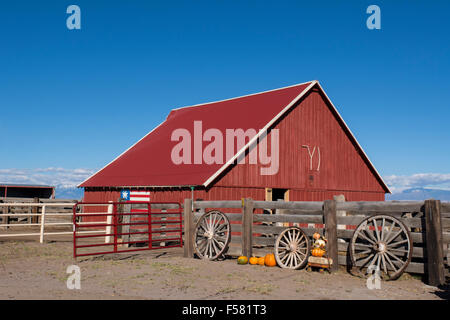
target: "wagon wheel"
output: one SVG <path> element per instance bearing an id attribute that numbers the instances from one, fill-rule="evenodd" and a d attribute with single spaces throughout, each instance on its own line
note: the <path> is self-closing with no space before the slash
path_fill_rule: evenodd
<path id="1" fill-rule="evenodd" d="M 277 238 L 275 244 L 275 257 L 278 265 L 283 268 L 298 269 L 302 267 L 306 264 L 309 251 L 310 251 L 310 244 L 308 239 L 305 233 L 300 228 L 296 227 L 290 227 L 281 232 L 281 233 Z"/>
<path id="2" fill-rule="evenodd" d="M 388 215 L 377 215 L 365 219 L 359 224 L 354 233 L 350 243 L 350 256 L 353 267 L 361 274 L 363 269 L 366 269 L 366 273 L 374 269 L 380 271 L 380 277 L 385 280 L 395 280 L 403 273 L 411 260 L 413 247 L 410 232 L 400 220 Z"/>
<path id="3" fill-rule="evenodd" d="M 202 215 L 195 226 L 194 237 L 194 250 L 198 257 L 202 259 L 214 260 L 222 256 L 223 253 L 227 250 L 231 235 L 231 229 L 229 221 L 226 215 L 221 212 L 216 210 L 212 210 Z"/>

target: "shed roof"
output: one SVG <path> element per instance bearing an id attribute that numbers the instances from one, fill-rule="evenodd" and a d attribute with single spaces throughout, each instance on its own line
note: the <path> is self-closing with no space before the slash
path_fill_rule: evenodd
<path id="1" fill-rule="evenodd" d="M 14 184 L 4 183 L 0 183 L 0 187 L 17 188 L 56 188 L 53 186 L 47 185 L 43 185 L 25 184 Z"/>
<path id="2" fill-rule="evenodd" d="M 280 117 L 286 112 L 303 96 L 316 85 L 323 91 L 318 81 L 312 81 L 291 86 L 235 98 L 175 109 L 171 111 L 166 120 L 103 168 L 79 185 L 79 187 L 137 187 L 208 186 L 242 153 L 248 148 L 259 135 L 253 139 L 224 164 L 189 164 L 177 165 L 171 160 L 172 143 L 170 143 L 172 132 L 177 129 L 184 128 L 193 133 L 193 121 L 202 121 L 203 132 L 211 128 L 215 128 L 225 133 L 226 129 L 246 129 L 267 130 Z M 388 192 L 390 191 L 339 114 L 336 110 L 339 119 L 354 141 L 383 187 Z M 330 104 L 334 107 L 328 97 Z"/>

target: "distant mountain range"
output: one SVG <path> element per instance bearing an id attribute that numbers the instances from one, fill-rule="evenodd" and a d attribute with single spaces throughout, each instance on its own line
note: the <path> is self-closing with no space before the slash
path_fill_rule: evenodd
<path id="1" fill-rule="evenodd" d="M 55 190 L 55 198 L 60 199 L 71 199 L 80 200 L 83 196 L 83 190 L 82 188 L 70 187 L 56 187 Z"/>
<path id="2" fill-rule="evenodd" d="M 433 198 L 433 199 L 445 201 L 450 201 L 450 190 L 433 189 L 423 188 L 411 188 L 392 194 L 386 195 L 386 200 L 424 200 Z M 73 199 L 80 200 L 83 196 L 83 188 L 59 188 L 57 187 L 55 192 L 56 194 L 56 198 L 63 199 Z"/>
<path id="3" fill-rule="evenodd" d="M 421 188 L 410 188 L 397 193 L 386 195 L 386 200 L 421 200 L 432 199 L 446 201 L 450 201 L 450 190 L 435 189 Z"/>

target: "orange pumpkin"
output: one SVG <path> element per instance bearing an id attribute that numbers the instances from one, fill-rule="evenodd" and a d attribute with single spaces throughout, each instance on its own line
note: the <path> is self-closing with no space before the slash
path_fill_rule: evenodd
<path id="1" fill-rule="evenodd" d="M 271 267 L 276 266 L 276 262 L 275 257 L 273 253 L 269 254 L 267 254 L 264 259 L 265 263 L 265 265 Z"/>
<path id="2" fill-rule="evenodd" d="M 254 257 L 254 256 L 249 259 L 249 263 L 252 265 L 254 265 L 258 264 L 258 257 Z"/>
<path id="3" fill-rule="evenodd" d="M 314 248 L 311 252 L 312 255 L 316 257 L 321 257 L 325 254 L 325 250 L 324 250 L 320 248 Z"/>
<path id="4" fill-rule="evenodd" d="M 313 239 L 318 240 L 322 237 L 321 236 L 320 234 L 316 232 L 316 233 L 313 234 Z"/>
<path id="5" fill-rule="evenodd" d="M 264 266 L 265 264 L 265 257 L 259 257 L 258 260 L 258 264 Z"/>

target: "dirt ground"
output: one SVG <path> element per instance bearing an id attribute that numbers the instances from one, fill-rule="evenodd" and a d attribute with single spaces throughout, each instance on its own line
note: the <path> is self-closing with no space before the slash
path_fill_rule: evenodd
<path id="1" fill-rule="evenodd" d="M 449 288 L 440 289 L 425 285 L 419 277 L 405 274 L 397 281 L 382 282 L 381 289 L 368 290 L 366 280 L 353 276 L 342 270 L 334 274 L 281 269 L 277 267 L 272 268 L 256 265 L 237 265 L 235 260 L 230 259 L 214 262 L 182 258 L 182 248 L 176 248 L 86 258 L 72 259 L 72 242 L 53 242 L 41 244 L 35 241 L 0 241 L 0 299 L 192 299 L 196 300 L 207 299 L 365 299 L 449 299 Z M 67 267 L 74 264 L 79 265 L 81 272 L 81 290 L 67 290 L 66 282 L 69 275 L 66 271 Z"/>

